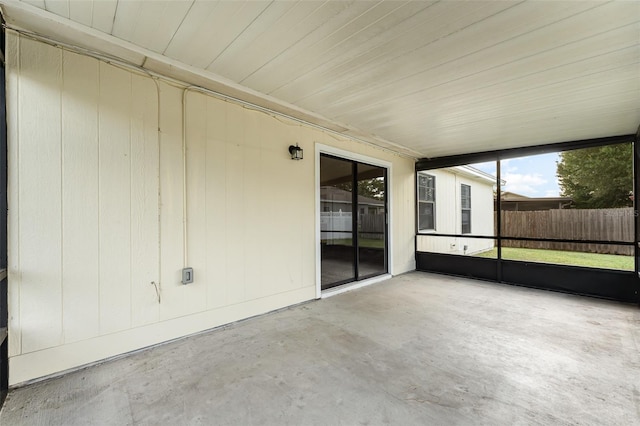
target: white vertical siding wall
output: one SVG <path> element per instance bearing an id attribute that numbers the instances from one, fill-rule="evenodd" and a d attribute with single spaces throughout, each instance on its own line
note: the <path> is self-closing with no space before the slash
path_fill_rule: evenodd
<path id="1" fill-rule="evenodd" d="M 494 199 L 492 183 L 484 180 L 468 178 L 447 169 L 425 171 L 425 173 L 436 177 L 436 202 L 435 233 L 450 234 L 460 234 L 462 229 L 461 220 L 461 184 L 471 186 L 471 233 L 475 235 L 488 236 L 494 235 Z M 488 250 L 494 247 L 494 240 L 458 237 L 429 237 L 429 231 L 424 231 L 424 237 L 418 238 L 418 250 L 429 252 L 459 254 L 463 254 L 465 244 L 467 247 L 466 253 L 471 254 Z"/>
<path id="2" fill-rule="evenodd" d="M 465 184 L 471 186 L 471 233 L 474 235 L 490 236 L 495 235 L 494 226 L 494 202 L 493 185 L 484 180 L 470 178 L 462 176 L 457 176 L 457 183 L 456 187 L 458 203 L 459 233 L 461 230 L 461 184 Z M 458 253 L 462 252 L 465 245 L 467 246 L 466 254 L 471 254 L 488 250 L 493 248 L 495 244 L 495 240 L 489 239 L 480 239 L 466 238 L 460 237 L 457 246 Z"/>
<path id="3" fill-rule="evenodd" d="M 100 255 L 99 188 L 99 167 L 98 100 L 101 92 L 96 84 L 100 70 L 100 64 L 85 57 L 72 54 L 65 54 L 62 101 L 65 110 L 62 116 L 62 130 L 64 135 L 75 134 L 73 138 L 63 137 L 62 154 L 62 227 L 64 234 L 62 241 L 62 250 L 64 254 L 62 266 L 62 291 L 64 295 L 62 310 L 63 316 L 62 320 L 65 325 L 64 342 L 80 341 L 98 334 L 100 329 L 99 308 Z M 82 186 L 76 183 L 83 182 Z"/>
<path id="4" fill-rule="evenodd" d="M 314 142 L 331 145 L 393 163 L 394 237 L 394 272 L 399 273 L 414 269 L 414 178 L 412 161 L 281 118 L 275 117 L 169 84 L 7 32 L 7 88 L 9 163 L 9 293 L 10 383 L 15 384 L 310 299 L 315 298 L 315 237 Z M 183 236 L 183 99 L 185 104 L 187 235 Z M 186 239 L 187 265 L 194 268 L 195 282 L 186 286 L 180 283 Z M 295 142 L 305 149 L 305 161 L 291 162 L 286 148 Z"/>

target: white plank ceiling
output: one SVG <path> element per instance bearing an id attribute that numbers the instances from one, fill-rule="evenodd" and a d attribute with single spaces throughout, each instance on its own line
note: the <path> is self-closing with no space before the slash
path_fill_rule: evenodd
<path id="1" fill-rule="evenodd" d="M 387 142 L 403 146 L 395 149 L 427 157 L 635 133 L 640 123 L 640 2 L 539 1 L 249 1 L 177 0 L 173 1 L 95 0 L 25 0 L 21 3 L 2 0 L 8 24 L 53 37 L 62 33 L 59 28 L 67 24 L 79 33 L 86 27 L 90 37 L 77 37 L 74 43 L 110 53 L 108 43 L 139 47 L 140 65 L 149 66 L 163 62 L 180 65 L 204 78 L 229 83 L 236 95 L 246 88 L 251 100 L 267 99 L 273 107 L 303 117 L 319 117 L 348 133 L 388 146 Z M 136 61 L 134 54 L 126 60 Z"/>

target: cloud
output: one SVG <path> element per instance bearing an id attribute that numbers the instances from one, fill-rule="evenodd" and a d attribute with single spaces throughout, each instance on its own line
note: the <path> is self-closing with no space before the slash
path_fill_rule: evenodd
<path id="1" fill-rule="evenodd" d="M 537 187 L 541 186 L 547 183 L 547 180 L 543 178 L 540 174 L 519 174 L 510 172 L 506 172 L 501 178 L 506 181 L 506 185 L 503 188 L 504 191 L 513 192 L 527 196 L 539 196 L 539 190 Z"/>
<path id="2" fill-rule="evenodd" d="M 559 197 L 559 193 L 558 189 L 551 189 L 553 190 L 548 190 L 546 191 L 544 196 L 547 197 Z"/>

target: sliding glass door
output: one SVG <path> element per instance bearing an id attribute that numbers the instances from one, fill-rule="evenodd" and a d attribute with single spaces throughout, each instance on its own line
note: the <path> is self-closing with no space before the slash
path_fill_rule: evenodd
<path id="1" fill-rule="evenodd" d="M 387 264 L 387 189 L 386 168 L 370 165 L 322 154 L 320 160 L 320 212 L 321 234 L 321 288 L 325 289 L 386 273 L 388 269 Z"/>

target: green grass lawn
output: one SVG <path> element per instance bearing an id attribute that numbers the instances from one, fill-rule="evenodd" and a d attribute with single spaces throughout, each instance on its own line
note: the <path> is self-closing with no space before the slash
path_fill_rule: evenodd
<path id="1" fill-rule="evenodd" d="M 506 247 L 502 249 L 502 258 L 506 260 L 511 260 L 537 262 L 590 267 L 634 271 L 634 257 L 630 256 L 603 254 L 576 252 L 553 250 L 537 249 L 515 248 Z M 497 258 L 497 248 L 475 255 L 478 257 Z"/>

